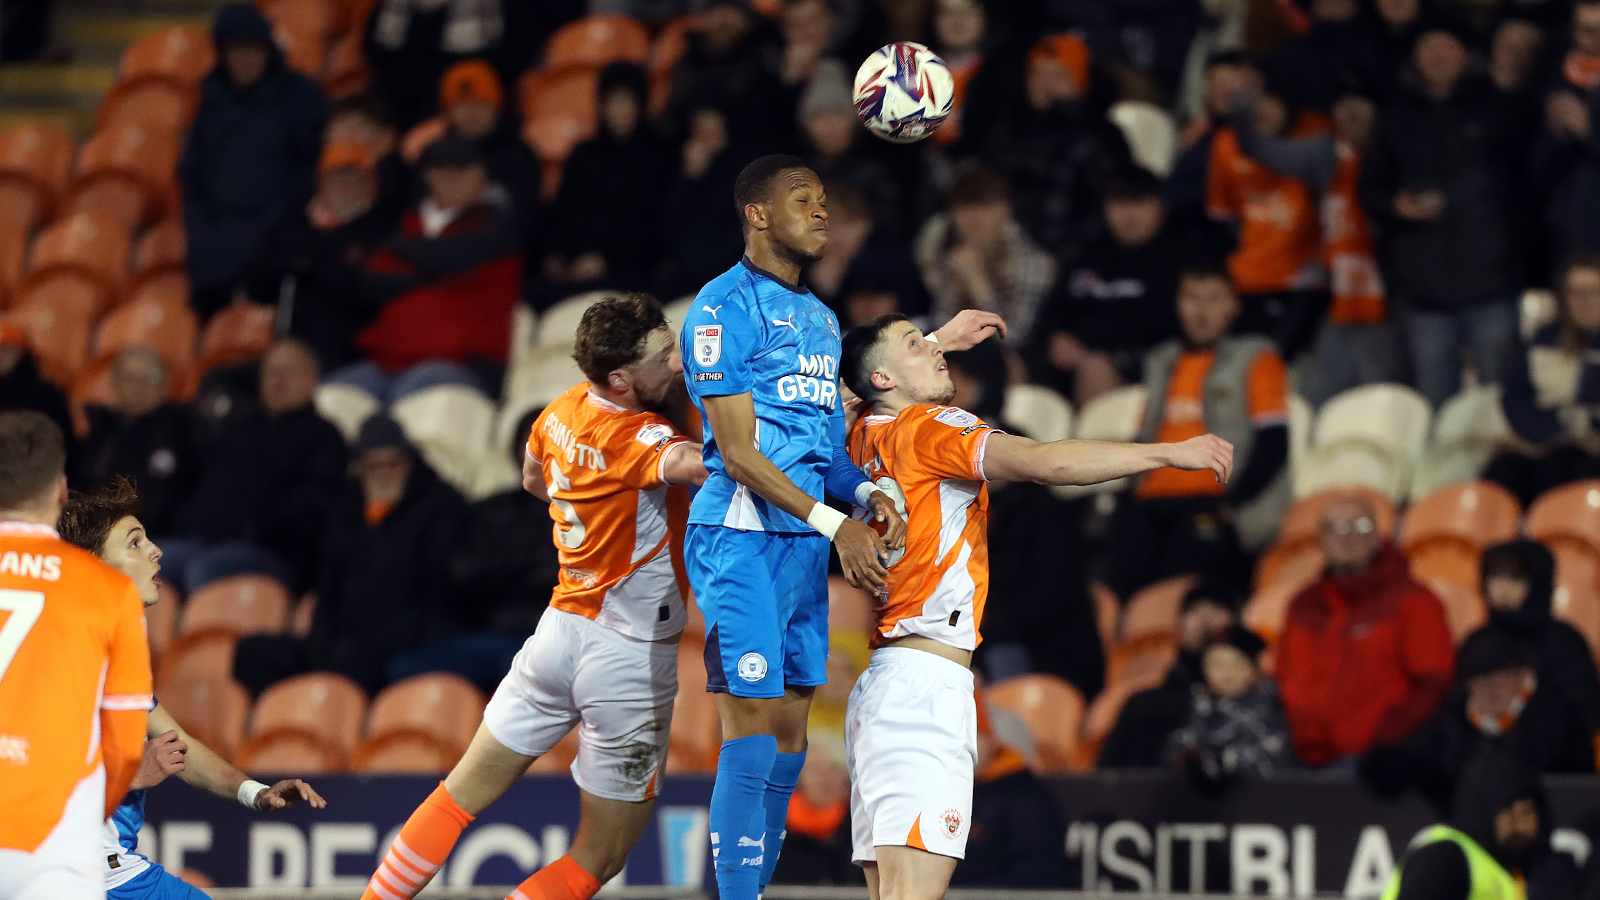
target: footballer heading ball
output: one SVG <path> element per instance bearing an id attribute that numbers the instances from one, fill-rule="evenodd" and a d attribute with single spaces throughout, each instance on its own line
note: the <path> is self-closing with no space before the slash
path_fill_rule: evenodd
<path id="1" fill-rule="evenodd" d="M 854 103 L 858 116 L 868 130 L 879 137 L 895 143 L 912 143 L 927 137 L 943 123 L 952 111 L 955 83 L 944 61 L 926 46 L 912 42 L 898 42 L 884 46 L 869 56 L 857 71 L 854 84 Z"/>

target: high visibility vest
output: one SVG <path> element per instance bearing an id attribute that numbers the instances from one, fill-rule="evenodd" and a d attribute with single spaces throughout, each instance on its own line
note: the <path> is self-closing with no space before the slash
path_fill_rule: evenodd
<path id="1" fill-rule="evenodd" d="M 1487 851 L 1466 834 L 1444 825 L 1435 825 L 1426 830 L 1413 842 L 1411 849 L 1442 841 L 1453 842 L 1462 848 L 1469 865 L 1471 883 L 1467 900 L 1525 900 L 1525 890 L 1523 882 L 1508 871 Z M 1401 860 L 1380 900 L 1394 900 L 1398 896 L 1405 860 Z"/>

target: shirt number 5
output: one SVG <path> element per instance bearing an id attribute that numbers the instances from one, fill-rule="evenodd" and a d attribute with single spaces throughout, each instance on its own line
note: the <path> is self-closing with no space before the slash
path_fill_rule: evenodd
<path id="1" fill-rule="evenodd" d="M 573 489 L 570 480 L 553 460 L 549 466 L 553 476 L 552 480 L 551 501 L 552 505 L 564 520 L 555 525 L 555 536 L 558 543 L 565 549 L 576 550 L 580 547 L 586 535 L 586 528 L 572 503 L 558 496 L 558 492 L 569 492 Z"/>

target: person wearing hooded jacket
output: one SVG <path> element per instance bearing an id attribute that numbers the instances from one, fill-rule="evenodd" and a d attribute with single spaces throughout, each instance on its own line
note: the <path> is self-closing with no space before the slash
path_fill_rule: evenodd
<path id="1" fill-rule="evenodd" d="M 235 3 L 221 8 L 212 28 L 219 62 L 200 83 L 200 104 L 187 137 L 179 167 L 193 306 L 206 316 L 228 303 L 236 286 L 279 222 L 303 209 L 313 193 L 327 103 L 320 86 L 288 68 L 272 37 L 272 26 L 253 4 Z"/>
<path id="2" fill-rule="evenodd" d="M 1500 900 L 1524 897 L 1546 900 L 1576 896 L 1576 868 L 1567 854 L 1553 852 L 1550 846 L 1551 823 L 1545 796 L 1536 773 L 1508 753 L 1490 750 L 1473 758 L 1465 767 L 1454 793 L 1448 824 L 1436 824 L 1420 833 L 1398 864 L 1380 900 Z"/>
<path id="3" fill-rule="evenodd" d="M 1485 550 L 1481 563 L 1483 595 L 1488 604 L 1490 625 L 1514 637 L 1523 647 L 1541 682 L 1565 693 L 1575 713 L 1581 716 L 1590 733 L 1600 732 L 1600 675 L 1588 642 L 1576 628 L 1552 615 L 1555 561 L 1552 552 L 1542 544 L 1528 539 L 1493 545 Z"/>

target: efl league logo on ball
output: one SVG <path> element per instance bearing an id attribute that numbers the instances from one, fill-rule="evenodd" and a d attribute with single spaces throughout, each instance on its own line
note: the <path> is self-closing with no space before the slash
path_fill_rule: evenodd
<path id="1" fill-rule="evenodd" d="M 886 140 L 897 143 L 912 143 L 927 137 L 947 119 L 953 107 L 954 81 L 944 61 L 924 45 L 912 42 L 898 42 L 881 47 L 863 62 L 855 76 L 854 101 L 858 116 L 869 131 Z"/>

